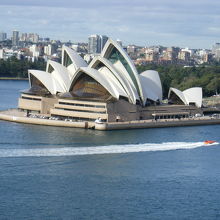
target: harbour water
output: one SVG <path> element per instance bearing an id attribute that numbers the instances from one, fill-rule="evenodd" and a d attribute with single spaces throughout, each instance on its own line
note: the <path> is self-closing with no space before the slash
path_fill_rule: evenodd
<path id="1" fill-rule="evenodd" d="M 220 219 L 220 159 L 220 144 L 204 147 L 203 141 L 207 139 L 219 141 L 220 125 L 187 127 L 110 131 L 105 132 L 101 131 L 67 128 L 20 124 L 0 120 L 0 219 L 33 220 L 106 219 L 202 219 Z M 19 81 L 1 80 L 0 85 L 0 110 L 16 107 L 19 91 L 28 88 L 28 81 Z"/>

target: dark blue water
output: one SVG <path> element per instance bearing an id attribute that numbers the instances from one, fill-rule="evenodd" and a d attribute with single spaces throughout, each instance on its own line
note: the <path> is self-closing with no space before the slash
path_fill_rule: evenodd
<path id="1" fill-rule="evenodd" d="M 219 141 L 220 125 L 174 128 L 129 130 L 105 132 L 90 130 L 29 125 L 0 121 L 0 220 L 54 220 L 87 219 L 214 219 L 220 219 L 220 145 L 205 147 L 201 145 L 202 141 L 208 139 Z M 0 81 L 0 109 L 16 107 L 19 91 L 28 87 L 28 81 Z M 88 146 L 95 151 L 93 155 L 78 155 L 73 149 L 79 148 L 86 152 Z M 120 150 L 131 146 L 136 147 L 137 151 L 144 148 L 146 152 L 120 153 Z M 97 151 L 101 149 L 110 144 L 110 153 L 96 155 Z M 153 142 L 156 150 L 150 148 Z M 180 149 L 183 145 L 190 149 Z M 55 152 L 55 156 L 50 156 L 51 152 Z M 43 154 L 37 155 L 38 150 Z M 175 146 L 171 151 L 170 146 Z M 14 152 L 14 156 L 10 155 Z"/>

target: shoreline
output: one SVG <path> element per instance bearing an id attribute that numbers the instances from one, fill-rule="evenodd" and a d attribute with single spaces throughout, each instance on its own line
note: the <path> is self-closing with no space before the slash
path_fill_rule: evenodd
<path id="1" fill-rule="evenodd" d="M 211 118 L 206 116 L 204 117 L 193 118 L 177 119 L 163 119 L 155 121 L 150 119 L 148 120 L 129 121 L 125 122 L 111 122 L 97 123 L 89 121 L 72 121 L 56 120 L 52 120 L 41 118 L 37 118 L 27 117 L 25 112 L 22 112 L 17 109 L 9 109 L 4 111 L 0 111 L 0 120 L 2 120 L 20 123 L 40 125 L 48 126 L 65 127 L 92 129 L 103 131 L 114 130 L 134 129 L 149 128 L 156 128 L 173 127 L 194 126 L 209 125 L 213 125 L 220 124 L 220 118 Z"/>
<path id="2" fill-rule="evenodd" d="M 14 77 L 0 77 L 0 80 L 28 80 L 28 78 L 24 78 Z"/>

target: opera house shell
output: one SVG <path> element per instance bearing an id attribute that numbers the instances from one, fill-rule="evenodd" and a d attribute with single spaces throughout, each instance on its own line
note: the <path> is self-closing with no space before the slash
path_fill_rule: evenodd
<path id="1" fill-rule="evenodd" d="M 202 92 L 202 88 L 200 87 L 195 87 L 188 89 L 183 91 L 183 92 L 179 90 L 174 88 L 170 88 L 168 96 L 168 99 L 171 104 L 189 105 L 194 105 L 201 109 L 202 105 L 202 96 L 203 98 Z"/>
<path id="2" fill-rule="evenodd" d="M 46 71 L 30 70 L 28 72 L 30 87 L 28 90 L 22 92 L 18 106 L 20 110 L 38 113 L 51 116 L 55 116 L 62 120 L 65 119 L 91 121 L 99 118 L 103 121 L 109 122 L 118 120 L 123 121 L 127 121 L 144 119 L 152 117 L 152 111 L 155 111 L 155 106 L 160 104 L 162 100 L 162 86 L 158 72 L 151 70 L 145 71 L 139 75 L 134 64 L 123 48 L 115 41 L 109 39 L 106 43 L 101 54 L 97 56 L 88 64 L 73 50 L 66 46 L 62 47 L 62 60 L 61 64 L 53 61 L 48 61 Z M 178 95 L 184 104 L 190 101 L 186 90 L 183 95 Z M 180 94 L 173 89 L 170 93 Z"/>

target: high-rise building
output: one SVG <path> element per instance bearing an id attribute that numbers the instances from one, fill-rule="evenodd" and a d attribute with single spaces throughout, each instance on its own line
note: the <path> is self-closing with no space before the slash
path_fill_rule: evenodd
<path id="1" fill-rule="evenodd" d="M 28 41 L 35 43 L 38 43 L 39 41 L 39 35 L 35 33 L 29 33 L 28 37 Z"/>
<path id="2" fill-rule="evenodd" d="M 50 45 L 44 46 L 44 54 L 50 56 L 51 56 L 55 53 L 57 48 L 55 44 L 48 44 Z"/>
<path id="3" fill-rule="evenodd" d="M 25 42 L 28 40 L 28 34 L 26 33 L 22 33 L 20 39 L 20 41 Z"/>
<path id="4" fill-rule="evenodd" d="M 29 49 L 32 54 L 33 57 L 39 57 L 40 53 L 40 51 L 36 44 L 33 44 L 32 47 L 31 45 Z"/>
<path id="5" fill-rule="evenodd" d="M 44 54 L 50 56 L 52 55 L 52 47 L 50 43 L 49 45 L 45 46 L 44 49 Z"/>
<path id="6" fill-rule="evenodd" d="M 217 44 L 213 45 L 212 50 L 213 55 L 214 53 L 214 58 L 218 61 L 220 61 L 220 43 L 215 43 Z"/>
<path id="7" fill-rule="evenodd" d="M 12 34 L 12 46 L 18 46 L 19 44 L 19 31 L 14 30 Z"/>
<path id="8" fill-rule="evenodd" d="M 101 48 L 100 41 L 100 36 L 98 35 L 92 35 L 89 37 L 88 48 L 88 53 L 93 54 L 100 53 Z"/>
<path id="9" fill-rule="evenodd" d="M 108 40 L 108 37 L 105 35 L 100 35 L 101 45 L 101 49 L 100 54 L 105 45 Z"/>
<path id="10" fill-rule="evenodd" d="M 0 33 L 0 41 L 5 41 L 7 38 L 7 33 L 1 32 Z"/>
<path id="11" fill-rule="evenodd" d="M 88 45 L 88 53 L 93 54 L 101 53 L 102 50 L 104 46 L 108 39 L 108 37 L 104 35 L 100 35 L 94 34 L 96 35 L 91 35 L 88 40 L 89 40 Z"/>
<path id="12" fill-rule="evenodd" d="M 212 53 L 215 54 L 216 50 L 219 50 L 220 48 L 220 43 L 215 43 L 215 45 L 213 45 L 212 49 Z"/>

